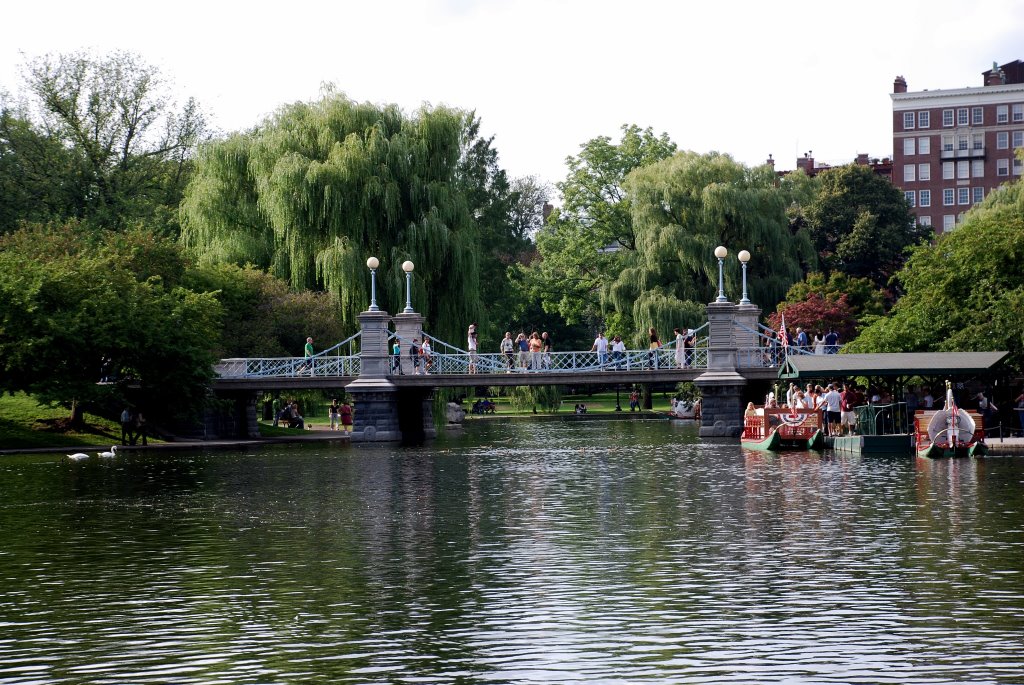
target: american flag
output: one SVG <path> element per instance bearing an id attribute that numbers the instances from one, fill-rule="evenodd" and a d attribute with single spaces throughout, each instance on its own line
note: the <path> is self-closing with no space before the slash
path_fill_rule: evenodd
<path id="1" fill-rule="evenodd" d="M 789 341 L 783 312 L 781 316 L 781 321 L 779 330 L 778 335 L 780 343 L 784 347 L 788 347 Z"/>

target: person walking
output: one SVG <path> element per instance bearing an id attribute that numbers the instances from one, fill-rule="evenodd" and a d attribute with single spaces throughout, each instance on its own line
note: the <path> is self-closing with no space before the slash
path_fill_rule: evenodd
<path id="1" fill-rule="evenodd" d="M 516 345 L 518 352 L 517 360 L 519 369 L 524 371 L 528 368 L 529 362 L 529 341 L 524 332 L 520 332 L 517 337 L 516 341 Z"/>
<path id="2" fill-rule="evenodd" d="M 337 399 L 333 399 L 329 408 L 330 430 L 335 431 L 337 430 L 340 422 L 340 407 Z"/>
<path id="3" fill-rule="evenodd" d="M 394 374 L 402 375 L 401 354 L 401 348 L 399 339 L 396 337 L 393 341 L 391 352 L 391 373 Z"/>
<path id="4" fill-rule="evenodd" d="M 140 411 L 135 414 L 135 434 L 131 440 L 131 444 L 135 445 L 137 441 L 141 438 L 141 446 L 147 446 L 147 433 L 148 433 L 146 420 L 142 412 Z"/>
<path id="5" fill-rule="evenodd" d="M 552 367 L 552 359 L 551 354 L 553 350 L 552 339 L 548 332 L 544 331 L 541 335 L 543 358 L 542 364 L 544 369 L 550 370 Z"/>

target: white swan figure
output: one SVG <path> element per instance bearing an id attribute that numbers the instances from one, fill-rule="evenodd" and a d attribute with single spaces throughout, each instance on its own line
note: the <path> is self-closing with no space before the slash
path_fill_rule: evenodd
<path id="1" fill-rule="evenodd" d="M 98 454 L 99 457 L 104 458 L 112 458 L 116 456 L 117 445 L 111 447 L 110 451 L 100 452 Z"/>
<path id="2" fill-rule="evenodd" d="M 68 459 L 75 461 L 85 460 L 89 458 L 88 454 L 81 452 L 75 453 L 66 455 Z"/>

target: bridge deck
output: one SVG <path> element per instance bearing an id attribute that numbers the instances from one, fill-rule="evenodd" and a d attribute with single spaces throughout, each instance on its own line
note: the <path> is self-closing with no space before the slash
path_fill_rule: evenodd
<path id="1" fill-rule="evenodd" d="M 570 372 L 551 372 L 403 375 L 388 376 L 387 379 L 397 387 L 458 387 L 559 385 L 565 386 L 664 383 L 692 381 L 707 371 L 703 368 L 665 369 L 608 370 L 588 373 Z M 356 380 L 357 376 L 300 375 L 288 376 L 217 378 L 212 383 L 215 390 L 262 390 L 339 389 Z M 778 374 L 777 367 L 742 369 L 742 375 L 749 380 L 775 380 Z"/>

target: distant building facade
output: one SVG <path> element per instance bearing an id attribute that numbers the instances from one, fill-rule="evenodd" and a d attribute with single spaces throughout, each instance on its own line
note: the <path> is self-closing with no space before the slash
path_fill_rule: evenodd
<path id="1" fill-rule="evenodd" d="M 893 108 L 893 183 L 903 191 L 922 225 L 932 225 L 936 231 L 949 231 L 955 227 L 965 211 L 1003 183 L 1021 175 L 1022 166 L 1014 151 L 1024 147 L 1024 64 L 1017 60 L 982 73 L 983 83 L 981 87 L 908 92 L 907 82 L 901 75 L 896 78 L 891 96 Z"/>
<path id="2" fill-rule="evenodd" d="M 881 159 L 871 157 L 866 153 L 859 153 L 851 163 L 870 167 L 874 173 L 891 181 L 893 166 L 892 161 L 889 157 Z M 830 163 L 817 162 L 810 151 L 796 160 L 796 169 L 804 171 L 809 177 L 813 177 L 826 170 L 834 168 Z M 775 161 L 770 154 L 766 163 L 774 169 Z M 777 171 L 776 175 L 780 178 L 793 172 L 791 171 Z"/>

